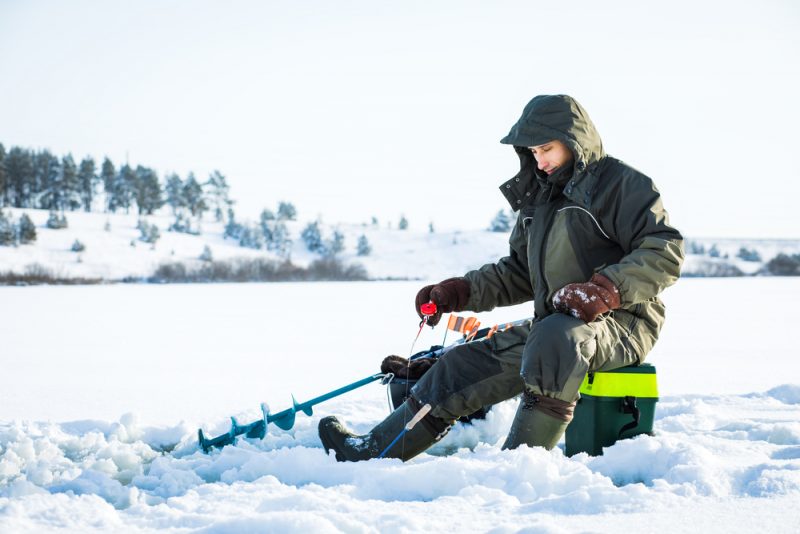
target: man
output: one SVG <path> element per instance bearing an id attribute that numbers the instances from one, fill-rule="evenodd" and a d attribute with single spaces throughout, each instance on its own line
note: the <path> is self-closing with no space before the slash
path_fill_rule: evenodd
<path id="1" fill-rule="evenodd" d="M 585 110 L 573 98 L 563 95 L 541 95 L 530 101 L 502 143 L 513 145 L 522 165 L 518 174 L 501 186 L 501 191 L 519 215 L 509 240 L 510 254 L 493 264 L 421 289 L 415 300 L 418 313 L 422 304 L 433 301 L 439 308 L 428 324 L 436 324 L 444 313 L 467 310 L 478 312 L 534 300 L 535 319 L 483 340 L 460 345 L 445 353 L 412 388 L 409 399 L 370 432 L 360 437 L 351 433 L 333 416 L 320 420 L 319 434 L 326 451 L 334 450 L 338 461 L 354 461 L 383 456 L 408 460 L 428 448 L 444 435 L 458 417 L 521 394 L 522 398 L 503 448 L 531 446 L 555 447 L 572 418 L 581 383 L 588 371 L 612 369 L 642 362 L 655 343 L 664 321 L 664 306 L 657 295 L 678 279 L 684 255 L 682 235 L 670 225 L 658 191 L 648 177 L 605 153 L 599 135 Z M 431 410 L 397 441 L 407 422 L 427 405 Z"/>

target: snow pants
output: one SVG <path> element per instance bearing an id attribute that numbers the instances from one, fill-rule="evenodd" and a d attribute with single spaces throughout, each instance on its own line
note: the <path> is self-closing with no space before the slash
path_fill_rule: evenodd
<path id="1" fill-rule="evenodd" d="M 451 420 L 473 413 L 482 407 L 512 398 L 527 390 L 536 395 L 572 402 L 578 400 L 580 387 L 587 371 L 608 370 L 638 363 L 644 358 L 634 353 L 627 341 L 628 331 L 610 315 L 588 324 L 569 315 L 558 313 L 539 319 L 533 319 L 488 338 L 454 346 L 440 357 L 439 361 L 428 370 L 411 390 L 411 395 L 422 404 L 431 404 L 431 416 Z"/>

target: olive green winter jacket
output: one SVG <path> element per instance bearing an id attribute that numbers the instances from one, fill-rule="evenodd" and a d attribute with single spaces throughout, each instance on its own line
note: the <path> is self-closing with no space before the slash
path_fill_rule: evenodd
<path id="1" fill-rule="evenodd" d="M 642 361 L 655 342 L 664 320 L 664 307 L 657 295 L 678 279 L 684 255 L 682 236 L 669 222 L 658 191 L 648 177 L 604 152 L 599 134 L 584 109 L 571 96 L 536 96 L 524 109 L 522 116 L 501 143 L 513 145 L 522 163 L 519 173 L 501 186 L 501 191 L 519 216 L 510 237 L 510 251 L 508 256 L 465 275 L 472 285 L 467 310 L 483 311 L 533 300 L 536 317 L 541 318 L 553 313 L 552 297 L 555 292 L 568 283 L 588 281 L 596 271 L 614 282 L 620 290 L 622 306 L 610 315 L 622 325 L 629 339 L 623 339 Z M 541 145 L 559 139 L 571 149 L 575 160 L 569 169 L 549 176 L 536 168 L 536 162 L 528 147 Z"/>

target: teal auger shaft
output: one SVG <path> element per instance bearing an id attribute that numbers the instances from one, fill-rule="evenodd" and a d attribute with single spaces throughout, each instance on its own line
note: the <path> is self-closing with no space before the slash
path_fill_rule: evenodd
<path id="1" fill-rule="evenodd" d="M 292 407 L 275 414 L 270 414 L 267 405 L 262 402 L 261 407 L 263 419 L 244 425 L 239 424 L 234 417 L 231 417 L 231 429 L 226 433 L 213 438 L 206 438 L 202 430 L 198 429 L 198 439 L 201 449 L 207 453 L 213 448 L 220 448 L 234 443 L 237 436 L 244 434 L 249 438 L 263 439 L 266 434 L 268 424 L 273 423 L 284 431 L 292 428 L 298 411 L 302 412 L 309 416 L 313 414 L 313 406 L 320 403 L 384 378 L 385 374 L 375 374 L 309 400 L 299 404 L 292 395 Z"/>

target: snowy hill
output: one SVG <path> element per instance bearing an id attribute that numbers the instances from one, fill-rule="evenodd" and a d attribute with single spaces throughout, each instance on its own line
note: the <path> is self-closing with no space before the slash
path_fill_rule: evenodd
<path id="1" fill-rule="evenodd" d="M 275 253 L 240 246 L 237 240 L 224 237 L 224 223 L 207 221 L 201 223 L 199 235 L 167 231 L 175 219 L 166 209 L 156 215 L 143 217 L 133 214 L 118 214 L 67 212 L 68 227 L 63 229 L 47 229 L 48 211 L 10 208 L 3 211 L 15 222 L 26 213 L 36 226 L 37 240 L 33 244 L 0 247 L 0 272 L 24 273 L 32 268 L 43 268 L 56 277 L 109 281 L 128 279 L 144 279 L 153 275 L 160 264 L 176 262 L 193 269 L 202 265 L 201 255 L 207 246 L 214 261 L 259 258 L 281 260 Z M 442 232 L 391 229 L 374 225 L 321 224 L 322 235 L 325 240 L 336 230 L 344 235 L 344 250 L 336 257 L 346 264 L 361 263 L 372 279 L 441 279 L 461 274 L 507 254 L 507 233 L 475 230 Z M 688 255 L 684 274 L 699 276 L 729 276 L 733 274 L 754 274 L 762 271 L 765 263 L 779 253 L 796 254 L 800 251 L 800 240 L 744 240 L 690 239 L 691 251 L 702 253 Z M 292 263 L 304 267 L 321 256 L 307 250 L 299 235 L 309 221 L 286 221 L 292 243 L 288 256 Z M 160 237 L 154 245 L 142 241 L 138 224 L 140 219 L 158 228 Z M 357 242 L 362 235 L 366 238 L 372 250 L 368 256 L 357 255 Z M 736 256 L 742 248 L 757 253 L 758 261 L 747 261 Z M 77 240 L 86 248 L 81 253 L 71 250 Z"/>

